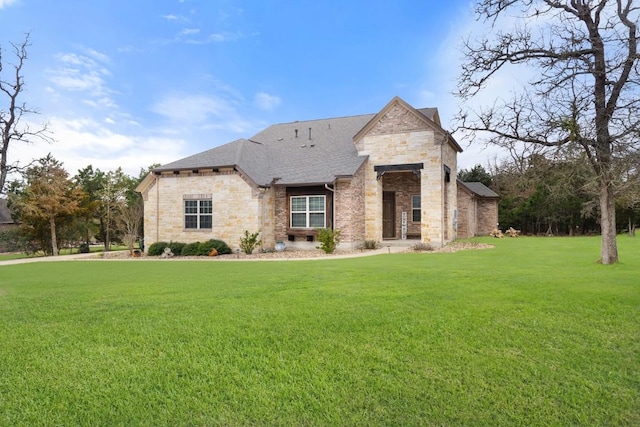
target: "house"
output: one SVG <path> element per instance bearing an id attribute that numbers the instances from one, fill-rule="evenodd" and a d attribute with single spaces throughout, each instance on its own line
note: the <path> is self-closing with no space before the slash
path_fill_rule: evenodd
<path id="1" fill-rule="evenodd" d="M 9 230 L 13 228 L 17 228 L 18 224 L 14 222 L 12 218 L 11 211 L 8 207 L 7 203 L 7 199 L 0 198 L 0 235 Z M 0 238 L 0 253 L 5 252 L 9 250 L 7 240 L 4 240 L 8 237 L 5 234 L 5 238 Z"/>
<path id="2" fill-rule="evenodd" d="M 483 184 L 479 182 L 463 182 L 458 180 L 457 200 L 458 206 L 458 238 L 465 238 L 484 235 L 489 235 L 492 231 L 498 227 L 498 209 L 499 195 Z"/>
<path id="3" fill-rule="evenodd" d="M 436 108 L 416 109 L 396 96 L 376 114 L 295 122 L 272 125 L 250 138 L 238 140 L 153 169 L 137 188 L 144 198 L 145 247 L 157 241 L 195 242 L 218 238 L 237 248 L 244 231 L 260 231 L 263 247 L 272 249 L 277 241 L 284 241 L 288 247 L 314 248 L 318 228 L 332 228 L 341 232 L 340 250 L 357 248 L 366 240 L 378 241 L 411 239 L 438 247 L 456 239 L 457 197 L 457 154 L 463 151 L 452 136 L 442 128 Z"/>
<path id="4" fill-rule="evenodd" d="M 16 225 L 12 218 L 11 212 L 9 208 L 8 209 L 7 199 L 0 198 L 0 231 L 12 227 Z"/>

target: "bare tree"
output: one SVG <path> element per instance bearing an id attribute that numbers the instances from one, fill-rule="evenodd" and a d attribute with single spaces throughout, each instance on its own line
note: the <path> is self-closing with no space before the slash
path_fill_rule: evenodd
<path id="1" fill-rule="evenodd" d="M 17 163 L 9 164 L 8 159 L 9 146 L 16 142 L 30 142 L 34 137 L 50 141 L 46 125 L 33 130 L 27 123 L 22 123 L 23 117 L 28 114 L 37 113 L 37 111 L 20 102 L 19 98 L 25 88 L 24 78 L 22 74 L 23 65 L 27 59 L 27 49 L 29 45 L 29 34 L 27 33 L 22 43 L 18 44 L 11 43 L 15 57 L 15 63 L 10 64 L 10 69 L 5 73 L 3 51 L 0 45 L 0 95 L 6 96 L 7 107 L 0 106 L 0 132 L 1 136 L 0 149 L 0 194 L 4 194 L 6 179 L 10 172 L 22 170 Z"/>
<path id="2" fill-rule="evenodd" d="M 139 237 L 143 220 L 143 204 L 141 199 L 137 199 L 132 201 L 121 200 L 117 206 L 117 226 L 121 232 L 123 241 L 129 250 L 131 255 L 133 256 L 135 244 Z"/>
<path id="3" fill-rule="evenodd" d="M 618 262 L 615 214 L 615 186 L 620 177 L 616 175 L 616 163 L 638 149 L 638 137 L 640 130 L 639 64 L 637 23 L 639 12 L 632 0 L 478 0 L 475 8 L 476 16 L 491 26 L 490 37 L 465 41 L 463 47 L 464 61 L 459 79 L 458 94 L 463 101 L 469 101 L 482 92 L 497 74 L 511 66 L 523 66 L 521 74 L 533 73 L 534 77 L 506 100 L 496 100 L 494 104 L 475 111 L 462 107 L 458 118 L 460 129 L 473 132 L 488 131 L 492 143 L 511 146 L 515 143 L 533 144 L 553 150 L 580 149 L 589 160 L 597 181 L 602 241 L 601 248 L 601 263 L 608 264 Z"/>

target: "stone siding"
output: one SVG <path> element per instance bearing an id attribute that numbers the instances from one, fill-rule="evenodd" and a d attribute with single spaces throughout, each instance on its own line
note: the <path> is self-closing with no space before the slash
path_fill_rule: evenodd
<path id="1" fill-rule="evenodd" d="M 498 225 L 498 199 L 478 199 L 477 222 L 477 235 L 489 235 Z"/>
<path id="2" fill-rule="evenodd" d="M 467 238 L 488 235 L 496 228 L 498 219 L 498 199 L 492 198 L 481 198 L 459 187 L 458 192 L 458 207 L 459 211 L 458 234 L 458 238 Z"/>
<path id="3" fill-rule="evenodd" d="M 475 236 L 476 230 L 476 209 L 474 197 L 468 192 L 459 187 L 458 190 L 458 228 L 457 232 L 458 238 L 469 238 Z"/>
<path id="4" fill-rule="evenodd" d="M 352 179 L 338 181 L 334 187 L 335 207 L 335 229 L 339 230 L 341 234 L 341 238 L 340 249 L 355 249 L 363 243 L 365 235 L 364 219 L 364 181 L 365 173 L 362 167 Z"/>
<path id="5" fill-rule="evenodd" d="M 273 221 L 272 196 L 249 183 L 237 172 L 211 172 L 209 173 L 196 173 L 164 174 L 155 176 L 155 182 L 143 193 L 145 214 L 144 223 L 146 249 L 153 243 L 159 241 L 172 241 L 188 243 L 205 241 L 213 238 L 223 240 L 232 248 L 237 248 L 246 229 L 251 233 L 271 229 Z M 184 197 L 188 195 L 201 195 L 211 195 L 213 207 L 212 229 L 196 230 L 184 229 Z M 267 233 L 266 238 L 267 242 L 273 238 Z"/>

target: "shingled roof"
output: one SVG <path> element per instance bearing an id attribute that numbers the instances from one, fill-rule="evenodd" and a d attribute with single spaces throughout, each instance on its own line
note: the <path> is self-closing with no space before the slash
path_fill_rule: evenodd
<path id="1" fill-rule="evenodd" d="M 248 139 L 240 139 L 218 147 L 155 168 L 154 172 L 189 170 L 212 168 L 233 167 L 240 171 L 259 186 L 269 186 L 275 183 L 285 185 L 313 185 L 331 183 L 341 177 L 352 177 L 368 157 L 358 155 L 353 138 L 361 130 L 377 115 L 375 113 L 355 116 L 283 123 L 270 126 Z M 439 126 L 439 120 L 436 107 L 415 110 Z"/>
<path id="2" fill-rule="evenodd" d="M 492 190 L 480 182 L 465 182 L 458 180 L 458 183 L 462 184 L 465 187 L 471 192 L 480 197 L 487 198 L 500 198 L 500 196 Z"/>

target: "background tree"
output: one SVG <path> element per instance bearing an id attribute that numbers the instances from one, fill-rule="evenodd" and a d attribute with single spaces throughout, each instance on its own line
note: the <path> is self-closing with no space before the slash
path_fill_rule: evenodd
<path id="1" fill-rule="evenodd" d="M 472 168 L 468 170 L 464 169 L 458 172 L 458 179 L 464 182 L 480 182 L 486 186 L 491 188 L 492 182 L 492 176 L 484 167 L 478 164 Z"/>
<path id="2" fill-rule="evenodd" d="M 7 177 L 10 172 L 21 170 L 19 163 L 8 163 L 9 146 L 17 142 L 30 142 L 34 137 L 50 141 L 46 125 L 33 130 L 28 124 L 22 122 L 23 116 L 37 111 L 20 102 L 19 98 L 25 88 L 24 78 L 22 74 L 23 65 L 27 59 L 27 48 L 29 44 L 29 34 L 27 33 L 22 44 L 11 43 L 15 58 L 15 63 L 11 64 L 6 71 L 2 46 L 0 46 L 0 94 L 6 98 L 6 106 L 0 104 L 0 194 L 4 194 Z"/>
<path id="3" fill-rule="evenodd" d="M 42 235 L 45 229 L 49 231 L 51 255 L 58 256 L 58 227 L 63 223 L 70 223 L 77 212 L 80 203 L 84 196 L 83 192 L 69 179 L 68 174 L 59 161 L 50 155 L 39 160 L 36 165 L 29 168 L 26 172 L 24 184 L 14 186 L 10 195 L 9 200 L 12 209 L 18 213 L 23 226 L 30 228 L 34 235 Z"/>
<path id="4" fill-rule="evenodd" d="M 461 99 L 468 102 L 480 93 L 497 73 L 511 65 L 526 67 L 520 73 L 534 72 L 535 76 L 509 99 L 496 101 L 480 110 L 462 109 L 459 115 L 460 128 L 474 133 L 484 131 L 489 133 L 491 143 L 508 146 L 519 143 L 534 144 L 553 149 L 581 149 L 592 167 L 599 194 L 599 211 L 602 240 L 601 249 L 601 263 L 608 264 L 618 262 L 616 235 L 615 202 L 614 186 L 617 180 L 615 162 L 638 150 L 637 136 L 640 130 L 638 110 L 640 106 L 637 40 L 638 9 L 632 0 L 574 0 L 570 1 L 548 0 L 481 0 L 476 3 L 475 14 L 491 25 L 491 37 L 465 41 L 463 48 L 464 60 L 458 86 Z"/>
<path id="5" fill-rule="evenodd" d="M 119 202 L 117 208 L 117 226 L 121 234 L 123 243 L 125 244 L 132 255 L 133 255 L 135 244 L 139 239 L 143 220 L 143 204 L 141 199 L 127 200 L 126 199 Z"/>
<path id="6" fill-rule="evenodd" d="M 100 210 L 101 206 L 100 193 L 104 184 L 104 173 L 98 169 L 94 169 L 92 164 L 78 171 L 74 178 L 75 184 L 84 190 L 84 199 L 80 202 L 79 219 L 82 228 L 83 238 L 86 245 L 90 244 L 91 239 L 100 233 Z"/>

